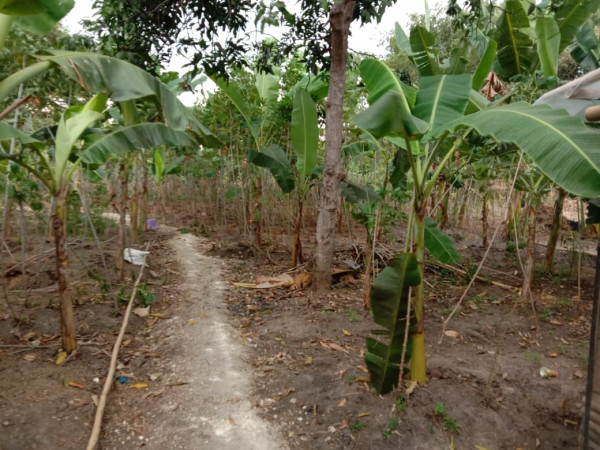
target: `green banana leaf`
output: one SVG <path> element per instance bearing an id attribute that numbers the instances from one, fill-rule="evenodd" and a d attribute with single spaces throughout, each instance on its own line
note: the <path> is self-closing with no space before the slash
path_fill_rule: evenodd
<path id="1" fill-rule="evenodd" d="M 460 255 L 456 249 L 450 237 L 438 228 L 435 221 L 428 217 L 425 220 L 425 226 L 424 230 L 425 238 L 425 245 L 427 250 L 439 261 L 446 264 L 453 264 L 460 261 Z"/>
<path id="2" fill-rule="evenodd" d="M 390 90 L 377 99 L 370 107 L 356 115 L 351 117 L 351 122 L 358 127 L 369 132 L 377 139 L 387 136 L 395 136 L 406 138 L 423 134 L 429 128 L 429 124 L 412 115 L 407 107 L 406 99 L 402 93 L 395 90 Z"/>
<path id="3" fill-rule="evenodd" d="M 498 142 L 512 143 L 521 148 L 550 179 L 570 193 L 589 198 L 600 196 L 600 133 L 585 126 L 581 119 L 571 116 L 563 109 L 554 109 L 547 105 L 532 106 L 524 102 L 519 102 L 510 105 L 488 108 L 477 113 L 465 116 L 447 125 L 446 129 L 453 131 L 459 126 L 467 126 L 475 128 L 481 135 L 490 135 Z"/>
<path id="4" fill-rule="evenodd" d="M 425 28 L 420 26 L 417 26 L 410 30 L 410 42 L 412 50 L 412 58 L 421 76 L 431 76 L 440 74 L 440 68 L 437 59 L 436 51 L 434 47 L 435 43 L 435 36 Z"/>
<path id="5" fill-rule="evenodd" d="M 81 161 L 87 164 L 103 164 L 110 158 L 116 155 L 122 155 L 135 150 L 147 149 L 163 145 L 173 147 L 193 147 L 197 145 L 191 137 L 185 132 L 168 127 L 161 123 L 142 123 L 131 126 L 120 128 L 108 134 L 104 135 L 86 144 L 79 154 Z"/>
<path id="6" fill-rule="evenodd" d="M 0 0 L 0 14 L 15 16 L 15 24 L 21 28 L 34 33 L 43 34 L 47 33 L 74 7 L 74 0 Z"/>
<path id="7" fill-rule="evenodd" d="M 434 129 L 438 126 L 443 125 L 462 116 L 464 113 L 468 103 L 472 84 L 471 75 L 464 74 L 462 75 L 439 75 L 421 78 L 419 89 L 415 105 L 411 112 L 417 117 L 431 124 Z"/>
<path id="8" fill-rule="evenodd" d="M 385 329 L 374 333 L 387 335 L 387 343 L 371 337 L 366 338 L 367 351 L 365 355 L 365 360 L 371 376 L 371 383 L 379 394 L 384 394 L 393 390 L 397 384 L 401 368 L 399 363 L 401 359 L 406 328 L 408 325 L 406 319 L 409 297 L 409 287 L 421 284 L 421 279 L 416 258 L 413 254 L 405 254 L 394 257 L 371 285 L 371 305 L 374 321 Z M 405 361 L 409 361 L 411 354 L 410 338 L 405 353 Z"/>
<path id="9" fill-rule="evenodd" d="M 153 158 L 152 171 L 155 177 L 158 181 L 156 182 L 160 185 L 164 176 L 165 168 L 164 156 L 162 152 L 159 148 L 155 148 L 154 151 Z"/>
<path id="10" fill-rule="evenodd" d="M 576 38 L 567 48 L 567 49 L 575 61 L 586 71 L 592 71 L 600 67 L 600 51 L 598 39 L 595 33 L 595 26 L 591 20 L 583 25 L 577 34 Z"/>
<path id="11" fill-rule="evenodd" d="M 573 40 L 577 34 L 580 28 L 590 17 L 590 16 L 600 8 L 600 0 L 563 0 L 555 13 L 555 17 L 560 33 L 560 40 L 559 51 L 565 49 Z"/>
<path id="12" fill-rule="evenodd" d="M 542 70 L 545 77 L 557 76 L 559 49 L 561 37 L 558 25 L 553 16 L 544 16 L 536 19 L 535 29 L 537 41 L 537 51 Z"/>
<path id="13" fill-rule="evenodd" d="M 535 53 L 534 54 L 533 42 L 528 33 L 530 25 L 527 14 L 519 0 L 507 0 L 500 16 L 494 38 L 498 42 L 497 63 L 496 72 L 504 77 L 509 78 L 517 74 L 528 73 L 533 66 Z"/>
<path id="14" fill-rule="evenodd" d="M 32 144 L 40 148 L 44 146 L 42 142 L 14 128 L 4 121 L 0 121 L 0 141 L 7 141 L 13 139 L 17 140 L 24 144 Z"/>
<path id="15" fill-rule="evenodd" d="M 62 115 L 57 128 L 55 144 L 55 160 L 53 176 L 56 188 L 59 188 L 62 184 L 64 171 L 75 144 L 80 139 L 83 132 L 93 123 L 99 120 L 103 117 L 102 113 L 106 107 L 107 97 L 105 94 L 99 94 L 94 97 L 83 106 L 75 106 L 67 108 Z"/>
<path id="16" fill-rule="evenodd" d="M 286 154 L 280 146 L 272 144 L 259 152 L 252 150 L 248 150 L 248 161 L 253 164 L 269 170 L 284 193 L 289 193 L 294 189 L 295 179 L 289 160 Z"/>
<path id="17" fill-rule="evenodd" d="M 490 39 L 486 47 L 485 52 L 481 58 L 478 66 L 473 76 L 472 83 L 472 87 L 475 91 L 479 91 L 482 88 L 486 78 L 492 69 L 493 63 L 496 57 L 497 51 L 498 46 L 496 40 Z"/>
<path id="18" fill-rule="evenodd" d="M 458 47 L 453 49 L 450 55 L 446 61 L 441 66 L 441 73 L 452 75 L 457 75 L 465 73 L 468 62 L 467 55 L 470 48 L 466 45 L 461 45 Z"/>
<path id="19" fill-rule="evenodd" d="M 259 136 L 259 131 L 251 117 L 249 107 L 247 103 L 241 94 L 236 84 L 231 80 L 227 81 L 216 75 L 211 76 L 211 78 L 217 85 L 231 100 L 242 116 L 251 133 L 255 138 Z"/>
<path id="20" fill-rule="evenodd" d="M 340 189 L 342 197 L 349 203 L 355 204 L 363 202 L 365 203 L 372 204 L 376 200 L 378 196 L 374 189 L 370 186 L 352 182 L 349 180 L 345 180 L 340 183 Z"/>
<path id="21" fill-rule="evenodd" d="M 412 55 L 412 50 L 410 42 L 404 31 L 398 22 L 395 22 L 395 37 L 399 48 L 408 55 Z"/>
<path id="22" fill-rule="evenodd" d="M 367 99 L 368 103 L 372 104 L 378 100 L 383 94 L 389 91 L 395 91 L 399 93 L 404 97 L 406 104 L 403 108 L 410 110 L 414 105 L 417 94 L 417 90 L 401 82 L 389 68 L 383 62 L 373 59 L 366 59 L 360 62 L 359 70 L 367 91 L 369 95 Z"/>
<path id="23" fill-rule="evenodd" d="M 108 94 L 112 100 L 117 102 L 140 99 L 148 99 L 154 101 L 161 113 L 162 117 L 170 127 L 179 130 L 191 129 L 199 136 L 200 142 L 209 147 L 219 147 L 220 143 L 212 133 L 194 117 L 192 111 L 181 103 L 175 94 L 156 78 L 145 71 L 127 62 L 114 58 L 97 54 L 52 50 L 50 56 L 39 57 L 40 61 L 6 78 L 0 82 L 0 102 L 21 83 L 46 70 L 53 65 L 57 65 L 70 77 L 91 92 Z"/>
<path id="24" fill-rule="evenodd" d="M 393 169 L 390 175 L 390 183 L 395 189 L 408 190 L 407 179 L 407 173 L 410 169 L 410 161 L 406 152 L 405 148 L 401 148 L 396 151 L 393 162 Z"/>
<path id="25" fill-rule="evenodd" d="M 316 106 L 307 90 L 303 89 L 298 89 L 295 96 L 291 120 L 290 137 L 297 155 L 297 168 L 298 172 L 301 177 L 307 177 L 311 175 L 316 164 L 319 140 L 319 133 L 318 120 Z"/>
<path id="26" fill-rule="evenodd" d="M 255 85 L 258 91 L 260 97 L 265 103 L 274 102 L 277 100 L 279 93 L 279 76 L 260 71 L 255 73 Z"/>

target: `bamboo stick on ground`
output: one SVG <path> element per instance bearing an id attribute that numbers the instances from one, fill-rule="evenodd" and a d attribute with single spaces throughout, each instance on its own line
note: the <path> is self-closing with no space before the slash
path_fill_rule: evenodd
<path id="1" fill-rule="evenodd" d="M 143 273 L 144 265 L 142 265 L 135 283 L 133 289 L 125 314 L 121 328 L 113 349 L 109 369 L 98 404 L 94 421 L 92 432 L 86 450 L 92 450 L 96 449 L 101 429 L 102 420 L 107 400 L 108 395 L 114 381 L 114 376 L 116 371 L 117 359 L 121 344 L 123 340 L 137 290 L 139 284 Z M 145 250 L 148 250 L 149 244 L 147 244 Z"/>

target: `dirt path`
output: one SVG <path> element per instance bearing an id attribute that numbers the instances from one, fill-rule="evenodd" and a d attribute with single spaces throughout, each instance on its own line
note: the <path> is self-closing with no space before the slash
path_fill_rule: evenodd
<path id="1" fill-rule="evenodd" d="M 181 301 L 174 305 L 171 317 L 154 338 L 162 341 L 158 348 L 165 357 L 164 363 L 176 378 L 186 383 L 168 391 L 150 412 L 145 413 L 146 449 L 235 449 L 239 448 L 263 450 L 287 448 L 277 431 L 257 415 L 249 400 L 253 377 L 251 369 L 243 360 L 243 349 L 236 332 L 228 323 L 222 294 L 221 261 L 202 255 L 205 241 L 191 234 L 178 234 L 174 228 L 162 227 L 162 232 L 173 234 L 168 243 L 179 266 L 181 283 L 178 288 L 182 296 Z"/>

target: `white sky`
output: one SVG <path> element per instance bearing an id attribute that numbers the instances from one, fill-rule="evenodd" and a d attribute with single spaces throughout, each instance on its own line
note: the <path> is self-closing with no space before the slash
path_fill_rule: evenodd
<path id="1" fill-rule="evenodd" d="M 393 30 L 396 20 L 400 23 L 406 31 L 409 18 L 412 13 L 425 13 L 425 1 L 427 1 L 429 8 L 433 11 L 439 4 L 445 5 L 448 0 L 396 0 L 398 2 L 386 11 L 380 24 L 371 23 L 361 28 L 357 23 L 352 25 L 349 46 L 352 51 L 365 52 L 382 56 L 386 50 L 385 36 Z M 80 24 L 80 20 L 92 18 L 93 14 L 92 4 L 95 0 L 76 0 L 75 6 L 69 14 L 60 22 L 72 33 L 85 31 Z M 186 58 L 180 55 L 174 55 L 166 70 L 182 71 L 182 66 L 187 63 Z M 190 94 L 179 98 L 186 104 L 190 105 L 194 103 L 194 95 Z M 281 34 L 275 29 L 271 28 L 264 31 L 274 35 Z M 295 4 L 290 0 L 286 0 L 287 4 Z"/>

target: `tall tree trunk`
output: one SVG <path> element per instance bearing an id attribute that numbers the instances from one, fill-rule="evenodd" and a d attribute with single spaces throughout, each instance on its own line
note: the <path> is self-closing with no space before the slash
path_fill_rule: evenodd
<path id="1" fill-rule="evenodd" d="M 341 0 L 332 4 L 330 12 L 331 42 L 330 49 L 331 60 L 329 89 L 326 114 L 326 136 L 324 170 L 320 192 L 316 234 L 315 265 L 315 280 L 314 286 L 317 291 L 321 291 L 331 286 L 331 268 L 335 242 L 336 220 L 336 213 L 339 201 L 339 184 L 345 177 L 341 164 L 341 150 L 343 139 L 343 106 L 346 78 L 347 52 L 349 31 L 354 9 L 355 0 Z"/>
<path id="2" fill-rule="evenodd" d="M 296 267 L 299 262 L 302 263 L 303 258 L 302 255 L 302 246 L 300 237 L 302 225 L 303 211 L 303 200 L 299 195 L 298 206 L 298 211 L 295 230 L 294 239 L 293 249 L 292 254 L 292 268 Z"/>
<path id="3" fill-rule="evenodd" d="M 536 255 L 535 244 L 536 225 L 535 220 L 535 207 L 530 205 L 528 208 L 528 224 L 527 253 L 524 276 L 521 294 L 521 300 L 531 300 L 533 306 L 532 285 L 534 276 L 535 260 Z"/>
<path id="4" fill-rule="evenodd" d="M 55 209 L 51 219 L 54 236 L 57 273 L 58 278 L 61 319 L 61 324 L 62 342 L 63 350 L 69 354 L 76 350 L 76 342 L 72 296 L 72 292 L 68 276 L 68 259 L 66 249 L 66 216 L 67 212 L 66 205 L 66 188 L 55 197 Z"/>
<path id="5" fill-rule="evenodd" d="M 545 270 L 550 273 L 553 271 L 556 249 L 560 232 L 560 220 L 562 216 L 564 201 L 567 192 L 562 188 L 558 188 L 558 196 L 554 206 L 554 212 L 549 239 L 547 245 L 545 260 Z"/>

